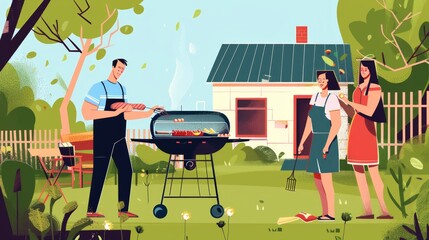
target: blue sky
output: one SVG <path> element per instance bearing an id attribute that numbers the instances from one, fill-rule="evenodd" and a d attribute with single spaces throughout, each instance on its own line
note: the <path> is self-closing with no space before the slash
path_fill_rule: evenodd
<path id="1" fill-rule="evenodd" d="M 225 43 L 295 43 L 295 27 L 299 25 L 307 25 L 309 43 L 342 43 L 336 16 L 337 0 L 304 0 L 296 1 L 274 0 L 255 1 L 241 0 L 188 0 L 184 1 L 146 0 L 142 4 L 146 10 L 140 15 L 135 15 L 132 10 L 119 12 L 119 25 L 131 25 L 135 28 L 131 35 L 115 34 L 112 40 L 113 46 L 107 49 L 107 54 L 102 60 L 96 61 L 95 54 L 87 58 L 71 100 L 78 106 L 78 120 L 83 120 L 80 110 L 83 100 L 90 87 L 98 81 L 106 79 L 111 69 L 111 61 L 116 58 L 124 58 L 128 60 L 128 66 L 120 80 L 127 88 L 129 102 L 146 104 L 147 106 L 162 105 L 168 110 L 182 109 L 187 110 L 195 110 L 197 101 L 204 101 L 206 110 L 212 110 L 212 87 L 206 81 L 221 45 Z M 57 99 L 64 96 L 65 92 L 59 85 L 50 85 L 51 80 L 60 75 L 68 84 L 77 62 L 78 54 L 67 53 L 62 45 L 57 44 L 51 45 L 41 44 L 30 34 L 12 58 L 11 62 L 22 62 L 35 69 L 34 78 L 38 83 L 36 98 L 40 98 L 52 103 Z M 149 120 L 135 120 L 128 123 L 128 128 L 149 128 Z M 0 12 L 4 13 L 11 1 L 1 1 Z M 37 57 L 28 60 L 25 55 L 30 51 L 37 51 Z M 192 18 L 195 9 L 201 9 L 201 15 L 197 18 Z M 93 71 L 88 70 L 92 64 L 97 65 Z M 176 22 L 180 22 L 180 29 L 176 31 Z M 140 69 L 144 63 L 148 63 L 146 69 Z M 62 61 L 63 55 L 67 54 L 67 61 Z M 46 59 L 51 63 L 46 68 L 45 66 Z M 99 40 L 93 40 L 97 44 Z"/>

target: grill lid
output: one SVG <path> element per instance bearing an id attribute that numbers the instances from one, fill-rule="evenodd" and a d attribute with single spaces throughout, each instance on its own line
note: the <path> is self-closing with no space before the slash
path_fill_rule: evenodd
<path id="1" fill-rule="evenodd" d="M 189 137 L 216 136 L 220 134 L 228 134 L 229 132 L 230 124 L 228 118 L 223 113 L 212 111 L 168 111 L 168 113 L 159 113 L 154 116 L 151 121 L 150 128 L 153 138 Z"/>

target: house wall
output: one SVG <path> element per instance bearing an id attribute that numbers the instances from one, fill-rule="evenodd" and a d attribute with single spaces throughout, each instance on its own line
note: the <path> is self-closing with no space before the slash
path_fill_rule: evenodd
<path id="1" fill-rule="evenodd" d="M 294 114 L 294 95 L 311 95 L 321 90 L 318 86 L 313 84 L 297 83 L 281 83 L 241 84 L 237 83 L 225 84 L 213 84 L 213 110 L 224 113 L 228 118 L 230 122 L 230 131 L 231 137 L 235 137 L 236 128 L 235 123 L 236 119 L 235 106 L 236 98 L 267 98 L 267 138 L 253 139 L 245 144 L 254 147 L 261 145 L 266 145 L 273 149 L 276 153 L 285 152 L 285 158 L 293 158 Z M 345 159 L 347 150 L 348 120 L 345 112 L 341 110 L 342 125 L 338 134 L 340 158 Z M 337 94 L 341 92 L 347 95 L 347 84 L 340 84 L 341 90 L 334 92 Z M 288 128 L 276 126 L 276 121 L 288 121 Z"/>

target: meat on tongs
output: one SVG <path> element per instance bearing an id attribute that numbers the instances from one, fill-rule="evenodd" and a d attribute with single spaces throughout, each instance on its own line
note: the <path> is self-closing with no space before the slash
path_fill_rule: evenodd
<path id="1" fill-rule="evenodd" d="M 135 104 L 123 102 L 116 102 L 111 105 L 111 109 L 115 109 L 114 110 L 118 109 L 127 105 L 131 105 L 132 108 L 136 110 L 143 110 L 147 108 L 145 104 Z M 162 113 L 166 114 L 165 110 L 162 108 L 155 108 L 149 107 L 149 109 L 153 109 L 155 113 Z"/>

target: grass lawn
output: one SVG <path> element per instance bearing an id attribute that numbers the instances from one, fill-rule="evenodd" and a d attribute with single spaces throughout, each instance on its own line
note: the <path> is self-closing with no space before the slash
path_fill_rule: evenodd
<path id="1" fill-rule="evenodd" d="M 321 209 L 319 197 L 314 185 L 311 174 L 304 172 L 296 172 L 297 186 L 295 193 L 284 190 L 286 178 L 290 175 L 290 171 L 280 171 L 280 164 L 266 165 L 215 165 L 220 200 L 220 204 L 225 208 L 232 207 L 236 213 L 229 219 L 229 239 L 332 239 L 343 234 L 343 222 L 341 218 L 341 212 L 349 212 L 354 216 L 360 215 L 363 211 L 362 205 L 353 172 L 345 171 L 334 174 L 334 186 L 336 194 L 336 221 L 330 222 L 317 222 L 305 223 L 301 221 L 297 221 L 278 226 L 276 222 L 279 217 L 292 216 L 301 211 L 305 211 L 317 215 L 321 215 Z M 150 187 L 150 198 L 147 202 L 147 191 L 142 179 L 139 175 L 139 185 L 135 186 L 133 181 L 130 204 L 130 211 L 137 213 L 140 217 L 136 219 L 129 219 L 121 226 L 125 229 L 131 229 L 132 233 L 131 239 L 138 239 L 134 227 L 140 225 L 144 227 L 144 232 L 139 239 L 180 239 L 184 237 L 184 220 L 180 217 L 183 211 L 189 212 L 191 217 L 186 224 L 188 239 L 223 239 L 222 230 L 215 224 L 221 220 L 228 222 L 226 214 L 219 219 L 212 218 L 210 214 L 210 207 L 216 203 L 216 199 L 164 199 L 163 203 L 169 209 L 166 218 L 158 219 L 152 214 L 152 210 L 155 205 L 160 203 L 165 174 L 154 175 Z M 393 204 L 386 192 L 385 199 L 395 220 L 359 220 L 353 219 L 347 223 L 345 239 L 382 239 L 386 231 L 403 223 L 410 223 L 415 209 L 414 203 L 407 207 L 409 217 L 405 220 Z M 102 223 L 107 220 L 113 223 L 113 229 L 120 229 L 119 220 L 117 216 L 117 187 L 114 183 L 114 176 L 109 176 L 104 187 L 98 211 L 106 215 L 106 218 L 94 219 L 95 223 L 85 229 L 103 229 Z M 79 206 L 69 221 L 69 227 L 85 215 L 90 188 L 87 184 L 84 188 L 72 188 L 67 186 L 62 188 L 68 201 L 76 200 Z M 198 194 L 198 186 L 196 180 L 187 180 L 182 187 L 183 194 Z M 428 178 L 422 175 L 423 180 L 415 180 L 413 175 L 413 181 L 410 188 L 406 192 L 407 197 L 420 190 L 420 185 Z M 199 180 L 201 195 L 207 195 L 209 191 L 214 194 L 213 181 L 207 184 L 206 180 Z M 396 194 L 397 186 L 390 175 L 383 172 L 382 177 L 385 184 Z M 61 222 L 62 218 L 62 209 L 65 204 L 65 200 L 59 199 L 54 208 L 54 214 Z M 372 186 L 370 185 L 374 214 L 378 215 L 380 211 Z M 43 177 L 38 177 L 36 183 L 36 190 L 41 189 L 45 181 Z M 173 184 L 172 193 L 178 194 L 180 187 L 180 180 Z M 70 176 L 66 174 L 59 180 L 64 183 L 70 180 Z M 199 169 L 198 173 L 200 177 L 205 175 L 205 169 Z M 195 174 L 195 171 L 185 171 L 185 175 Z M 228 234 L 228 227 L 224 226 L 224 232 Z M 408 240 L 412 236 L 405 233 Z M 34 196 L 38 197 L 40 192 L 36 192 Z M 176 176 L 182 175 L 180 170 Z"/>

